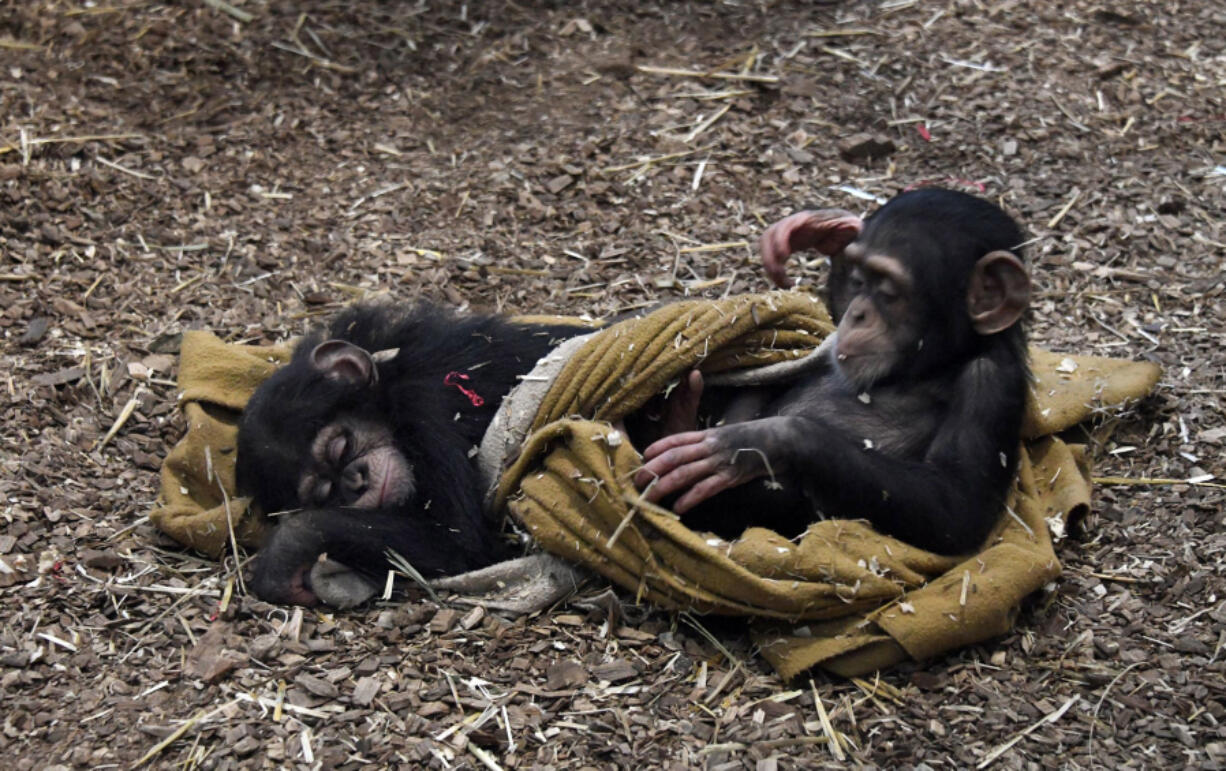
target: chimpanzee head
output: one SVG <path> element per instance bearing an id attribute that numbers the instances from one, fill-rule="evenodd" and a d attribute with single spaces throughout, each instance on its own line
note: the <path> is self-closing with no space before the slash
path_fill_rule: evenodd
<path id="1" fill-rule="evenodd" d="M 955 191 L 931 188 L 900 194 L 864 221 L 843 209 L 803 212 L 782 220 L 763 236 L 764 257 L 775 281 L 782 283 L 782 263 L 789 252 L 812 247 L 832 257 L 826 292 L 830 312 L 839 325 L 834 355 L 841 371 L 860 388 L 899 377 L 914 381 L 976 354 L 1001 335 L 1015 348 L 1025 345 L 1020 321 L 1029 301 L 1030 281 L 1021 256 L 1022 234 L 1015 221 L 991 202 Z M 768 259 L 772 249 L 783 258 Z"/>
<path id="2" fill-rule="evenodd" d="M 251 495 L 266 513 L 298 508 L 338 507 L 381 508 L 402 504 L 412 496 L 416 485 L 412 467 L 398 447 L 384 414 L 376 364 L 367 351 L 347 341 L 333 339 L 319 342 L 317 338 L 300 343 L 291 362 L 262 383 L 245 408 L 239 424 L 236 474 L 239 491 Z"/>

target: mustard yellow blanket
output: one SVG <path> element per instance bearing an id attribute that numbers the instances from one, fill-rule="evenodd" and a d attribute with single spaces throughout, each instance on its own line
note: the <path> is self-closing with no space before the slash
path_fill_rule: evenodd
<path id="1" fill-rule="evenodd" d="M 795 543 L 764 529 L 752 529 L 732 544 L 686 528 L 670 511 L 640 500 L 631 480 L 640 462 L 638 452 L 613 425 L 695 366 L 709 376 L 803 360 L 833 328 L 822 304 L 804 293 L 777 292 L 709 301 L 680 302 L 600 331 L 578 347 L 536 404 L 521 451 L 500 475 L 493 504 L 525 526 L 542 549 L 591 568 L 644 600 L 669 608 L 752 617 L 763 654 L 786 679 L 816 665 L 850 676 L 911 659 L 925 658 L 1007 632 L 1023 598 L 1060 573 L 1047 521 L 1076 519 L 1089 507 L 1089 470 L 1081 448 L 1052 436 L 1087 418 L 1093 410 L 1137 399 L 1152 391 L 1160 372 L 1156 365 L 1032 351 L 1033 386 L 1018 476 L 1004 516 L 980 552 L 970 557 L 941 557 L 877 533 L 861 520 L 831 520 L 816 523 Z M 237 542 L 257 547 L 265 524 L 232 490 L 236 418 L 255 387 L 289 356 L 286 348 L 258 348 L 226 344 L 205 332 L 184 335 L 179 379 L 188 435 L 169 453 L 162 470 L 162 505 L 151 515 L 156 525 L 181 542 L 215 556 L 227 549 L 231 521 Z"/>

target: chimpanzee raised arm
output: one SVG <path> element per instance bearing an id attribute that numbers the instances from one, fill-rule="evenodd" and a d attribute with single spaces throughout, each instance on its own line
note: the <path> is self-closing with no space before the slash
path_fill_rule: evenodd
<path id="1" fill-rule="evenodd" d="M 478 445 L 503 396 L 560 340 L 584 331 L 576 326 L 522 325 L 491 315 L 457 316 L 430 304 L 409 307 L 369 306 L 347 310 L 332 323 L 327 335 L 311 335 L 296 346 L 292 361 L 259 386 L 240 419 L 236 464 L 237 486 L 267 513 L 302 510 L 282 517 L 254 561 L 252 585 L 257 595 L 270 601 L 314 604 L 320 597 L 318 558 L 323 555 L 374 585 L 381 585 L 388 566 L 385 551 L 391 547 L 425 576 L 453 574 L 488 565 L 501 555 L 496 533 L 482 511 L 480 488 L 470 451 Z M 332 571 L 324 600 L 341 607 L 365 599 Z"/>
<path id="2" fill-rule="evenodd" d="M 1029 300 L 1029 278 L 1021 260 L 1021 231 L 1010 217 L 990 202 L 953 191 L 926 189 L 897 196 L 864 222 L 846 211 L 830 210 L 797 213 L 768 228 L 761 241 L 762 260 L 775 283 L 788 284 L 784 266 L 791 253 L 813 247 L 832 257 L 826 300 L 838 326 L 829 366 L 780 391 L 750 418 L 721 414 L 723 425 L 664 437 L 647 447 L 636 481 L 650 500 L 674 499 L 673 508 L 697 528 L 709 527 L 729 537 L 758 522 L 753 500 L 763 488 L 746 482 L 765 477 L 790 513 L 783 529 L 799 532 L 818 516 L 868 519 L 879 530 L 926 549 L 949 555 L 978 548 L 998 517 L 1015 470 L 1028 373 L 1022 317 Z M 702 390 L 701 376 L 690 376 L 686 403 Z"/>

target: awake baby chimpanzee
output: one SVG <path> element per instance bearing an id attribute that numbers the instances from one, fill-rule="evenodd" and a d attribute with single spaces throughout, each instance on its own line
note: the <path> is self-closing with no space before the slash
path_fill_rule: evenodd
<path id="1" fill-rule="evenodd" d="M 587 330 L 579 326 L 519 324 L 491 315 L 458 316 L 426 303 L 409 307 L 367 306 L 347 310 L 332 323 L 326 335 L 312 334 L 297 345 L 291 362 L 262 384 L 245 408 L 239 424 L 236 473 L 238 488 L 268 513 L 302 509 L 280 520 L 255 558 L 251 585 L 256 595 L 268 601 L 315 605 L 325 577 L 330 587 L 329 605 L 351 605 L 382 583 L 387 570 L 386 550 L 395 550 L 426 577 L 454 574 L 488 565 L 501 557 L 495 526 L 483 515 L 478 478 L 470 452 L 479 443 L 503 397 L 558 341 Z M 367 584 L 345 591 L 346 581 Z"/>
<path id="2" fill-rule="evenodd" d="M 701 374 L 692 372 L 670 400 L 666 425 L 697 427 L 700 413 L 716 424 L 712 429 L 681 431 L 657 440 L 644 450 L 645 464 L 634 480 L 651 501 L 669 500 L 688 525 L 733 538 L 749 525 L 765 525 L 792 536 L 822 515 L 832 518 L 866 518 L 880 531 L 941 554 L 966 553 L 980 546 L 1000 514 L 1015 470 L 1028 384 L 1025 338 L 1021 322 L 1029 297 L 1029 278 L 1021 260 L 1022 233 L 1011 217 L 989 202 L 951 190 L 925 189 L 897 196 L 865 221 L 842 210 L 805 211 L 774 223 L 761 238 L 761 254 L 768 274 L 777 285 L 788 285 L 784 264 L 792 253 L 812 248 L 832 257 L 826 299 L 838 327 L 829 365 L 784 388 L 730 396 L 712 388 L 705 399 Z"/>

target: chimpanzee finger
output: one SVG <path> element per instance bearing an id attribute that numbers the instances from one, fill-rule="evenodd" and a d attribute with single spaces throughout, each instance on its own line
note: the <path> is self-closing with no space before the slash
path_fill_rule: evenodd
<path id="1" fill-rule="evenodd" d="M 679 466 L 661 475 L 656 482 L 645 493 L 645 498 L 650 501 L 656 502 L 674 494 L 685 491 L 697 483 L 717 473 L 723 464 L 717 456 L 705 456 Z"/>
<path id="2" fill-rule="evenodd" d="M 644 464 L 634 477 L 640 489 L 655 480 L 654 489 L 660 489 L 664 479 L 681 468 L 715 455 L 713 448 L 708 442 L 699 442 L 680 446 L 667 451 Z M 681 487 L 669 487 L 665 494 L 678 491 Z"/>
<path id="3" fill-rule="evenodd" d="M 268 602 L 283 604 L 292 604 L 310 607 L 318 604 L 318 598 L 310 584 L 308 576 L 315 560 L 296 562 L 281 559 L 270 549 L 258 554 L 253 564 L 253 573 L 247 585 L 256 596 Z"/>
<path id="4" fill-rule="evenodd" d="M 790 244 L 790 237 L 793 226 L 789 221 L 794 219 L 798 215 L 793 215 L 770 226 L 761 237 L 759 244 L 760 257 L 769 279 L 777 286 L 785 288 L 790 287 L 792 283 L 787 275 L 785 265 L 792 252 Z"/>
<path id="5" fill-rule="evenodd" d="M 739 484 L 735 471 L 725 467 L 695 484 L 673 504 L 672 509 L 676 514 L 682 514 L 706 500 L 718 494 Z"/>
<path id="6" fill-rule="evenodd" d="M 705 442 L 701 441 L 673 448 L 646 462 L 636 475 L 636 482 L 643 480 L 640 487 L 654 479 L 658 479 L 671 473 L 684 465 L 698 461 L 712 454 L 712 448 Z"/>
<path id="7" fill-rule="evenodd" d="M 643 455 L 645 461 L 649 461 L 669 450 L 681 446 L 700 442 L 706 435 L 707 431 L 689 431 L 675 434 L 661 438 L 646 448 Z"/>
<path id="8" fill-rule="evenodd" d="M 694 431 L 698 422 L 698 410 L 703 388 L 703 378 L 699 370 L 691 370 L 681 380 L 680 384 L 666 400 L 662 429 L 665 435 Z"/>
<path id="9" fill-rule="evenodd" d="M 654 482 L 653 490 L 658 489 L 662 478 L 671 473 L 684 464 L 701 458 L 705 453 L 700 444 L 694 444 L 676 448 L 647 462 L 636 472 L 634 480 L 637 488 L 642 489 Z"/>

